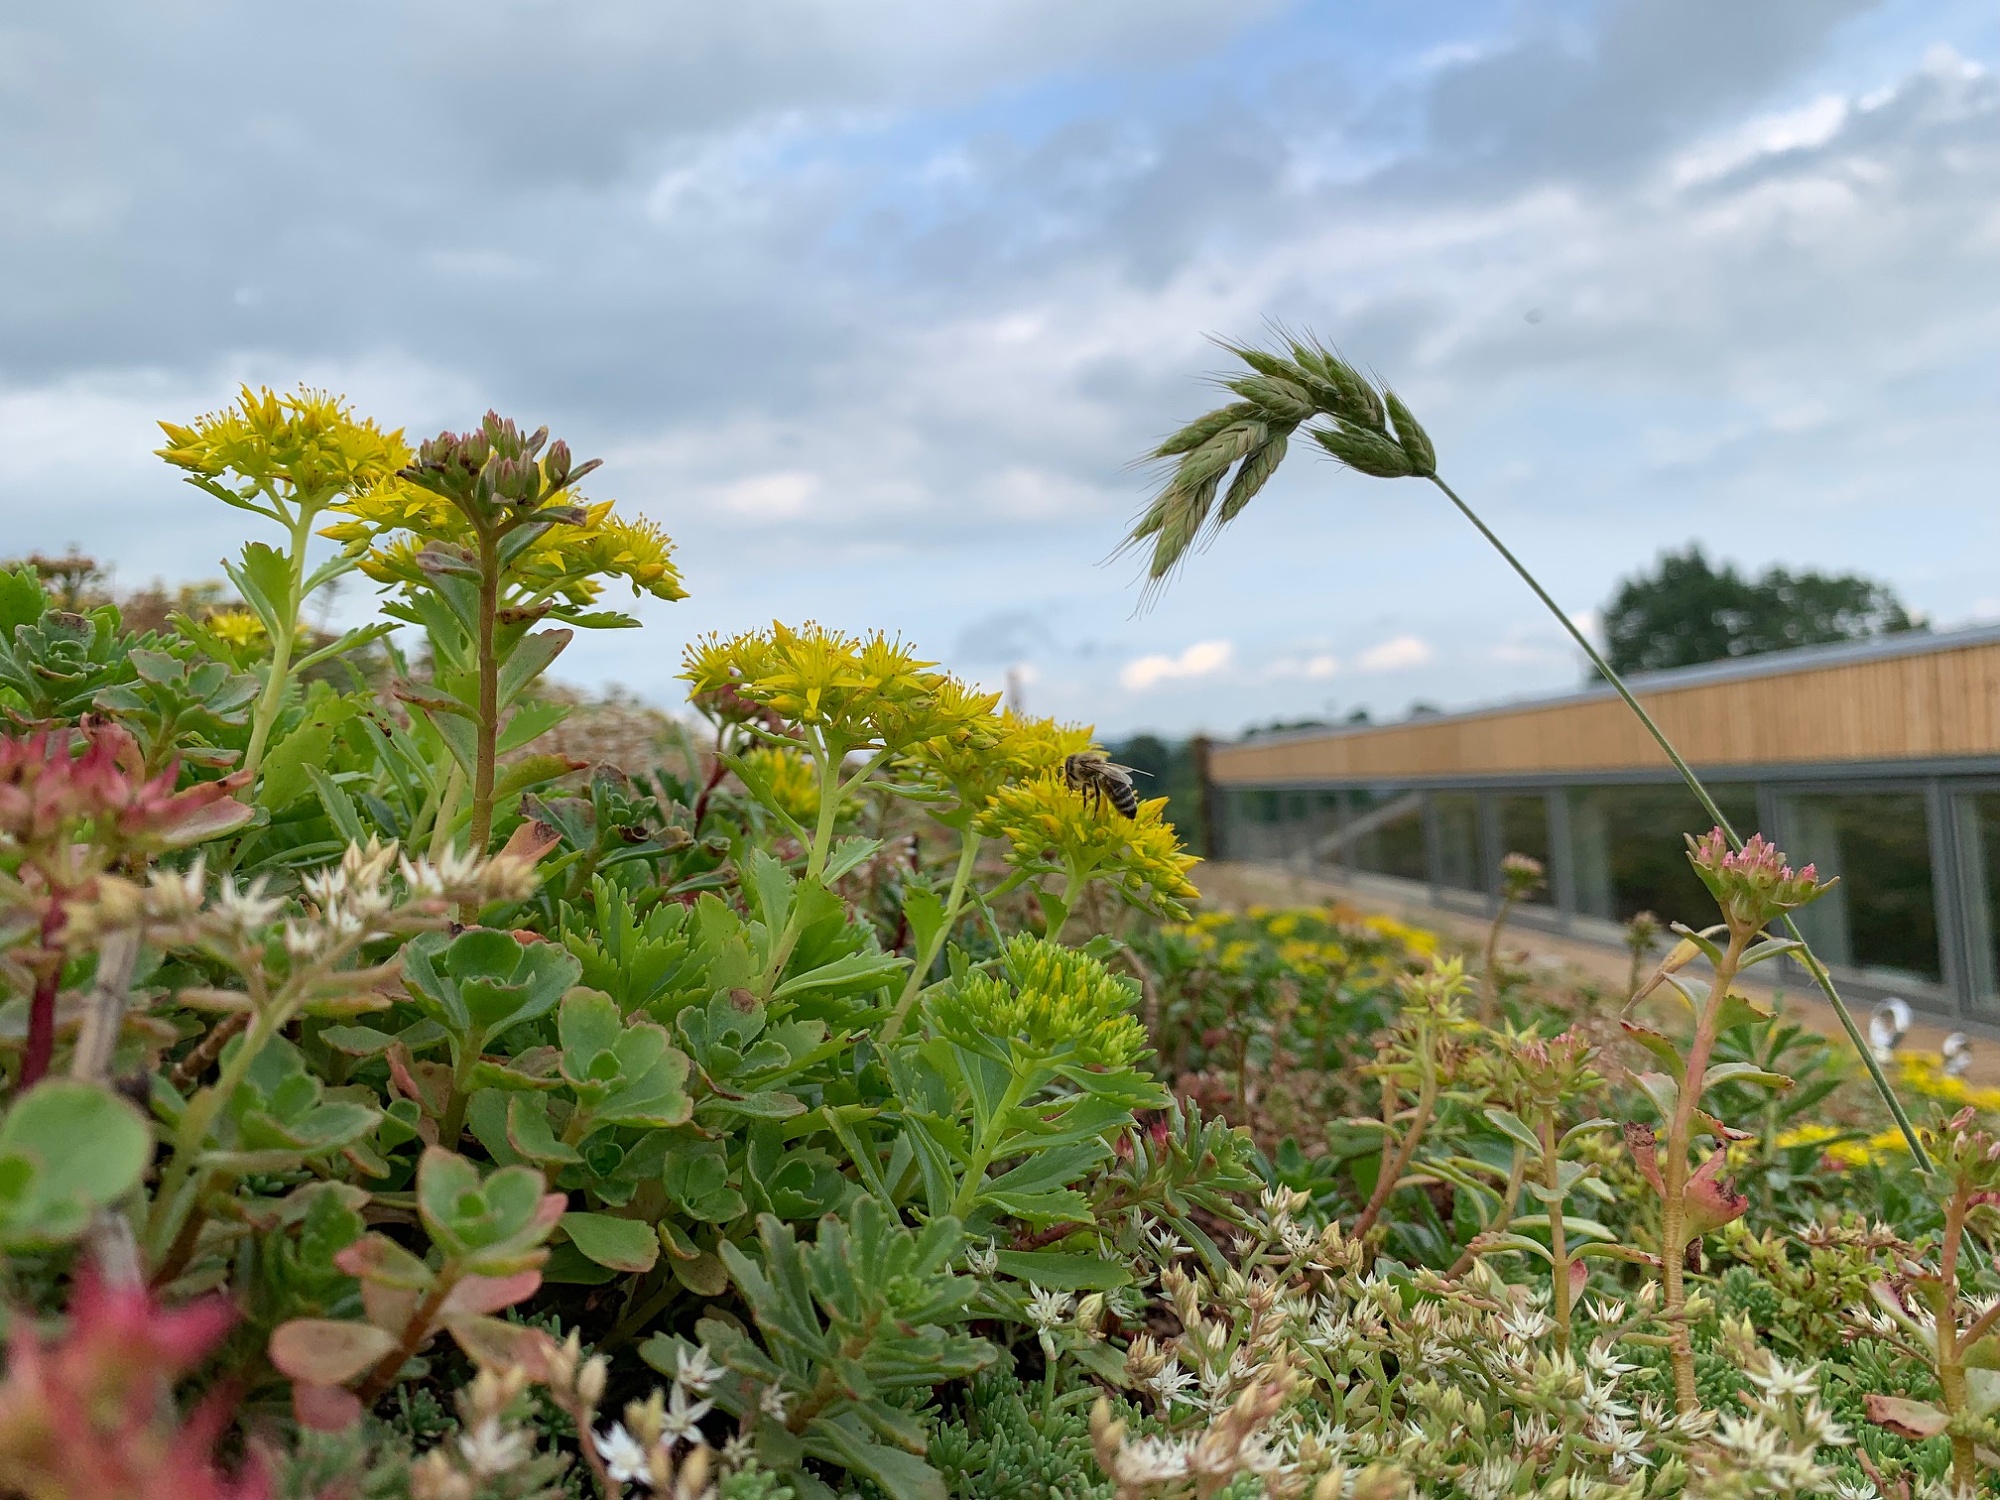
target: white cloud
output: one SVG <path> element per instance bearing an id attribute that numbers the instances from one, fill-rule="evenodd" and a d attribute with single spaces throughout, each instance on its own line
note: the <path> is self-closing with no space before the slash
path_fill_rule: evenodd
<path id="1" fill-rule="evenodd" d="M 747 477 L 725 487 L 721 494 L 722 503 L 731 512 L 752 520 L 785 520 L 800 517 L 819 488 L 817 476 L 803 471 L 781 471 Z"/>
<path id="2" fill-rule="evenodd" d="M 1821 146 L 1831 139 L 1847 121 L 1850 106 L 1846 99 L 1829 93 L 1799 108 L 1754 118 L 1721 137 L 1705 141 L 1681 155 L 1670 170 L 1676 186 L 1692 186 L 1719 178 L 1760 158 Z"/>
<path id="3" fill-rule="evenodd" d="M 1120 682 L 1129 692 L 1145 692 L 1163 682 L 1209 677 L 1228 669 L 1233 659 L 1233 646 L 1228 640 L 1212 640 L 1193 643 L 1177 656 L 1150 654 L 1127 663 L 1120 673 Z"/>
<path id="4" fill-rule="evenodd" d="M 1378 673 L 1405 670 L 1426 665 L 1435 659 L 1435 652 L 1428 642 L 1413 634 L 1403 634 L 1382 642 L 1363 651 L 1358 658 L 1362 671 Z"/>
<path id="5" fill-rule="evenodd" d="M 1289 655 L 1277 658 L 1265 670 L 1266 675 L 1273 677 L 1298 677 L 1310 680 L 1323 680 L 1337 675 L 1340 669 L 1339 659 L 1334 654 L 1321 652 L 1307 655 Z"/>
<path id="6" fill-rule="evenodd" d="M 1575 659 L 1553 635 L 1509 638 L 1519 589 L 1449 522 L 1315 462 L 1308 444 L 1161 604 L 1173 640 L 1240 644 L 1241 672 L 1132 644 L 1130 566 L 1101 570 L 1147 483 L 1125 463 L 1210 400 L 1196 378 L 1224 363 L 1202 333 L 1252 338 L 1269 316 L 1314 329 L 1397 383 L 1436 438 L 1452 481 L 1576 604 L 1699 533 L 1718 557 L 1870 571 L 1940 618 L 1960 618 L 1993 592 L 1981 562 L 2000 541 L 1975 484 L 2000 458 L 2000 434 L 1981 404 L 2000 366 L 2000 84 L 1933 36 L 1990 57 L 1997 42 L 1969 4 L 1839 32 L 1855 0 L 1603 0 L 1566 36 L 1541 36 L 1540 5 L 1386 40 L 1294 5 L 1281 31 L 1247 24 L 1276 6 L 1118 0 L 1080 12 L 1055 0 L 970 0 L 934 27 L 914 0 L 846 10 L 822 0 L 773 0 L 773 7 L 502 5 L 445 95 L 403 86 L 472 6 L 443 0 L 388 50 L 373 46 L 388 5 L 287 15 L 288 32 L 239 24 L 246 0 L 112 26 L 108 0 L 40 12 L 51 61 L 0 80 L 0 183 L 25 210 L 0 259 L 0 501 L 8 553 L 76 541 L 135 575 L 210 576 L 241 530 L 150 458 L 153 416 L 184 418 L 230 396 L 231 377 L 328 383 L 417 437 L 496 405 L 607 461 L 593 486 L 670 528 L 695 597 L 648 630 L 580 639 L 561 665 L 673 694 L 677 638 L 788 617 L 898 630 L 931 653 L 998 619 L 956 668 L 1042 663 L 1041 711 L 1148 714 L 1155 729 L 1266 720 L 1339 673 L 1434 666 L 1421 688 L 1445 702 L 1574 683 Z M 218 86 L 286 48 L 374 81 L 332 115 L 278 95 L 244 111 Z M 511 55 L 529 27 L 559 91 L 549 110 L 499 121 L 473 106 L 489 56 Z M 1342 87 L 1299 94 L 1285 78 L 1307 58 L 1372 61 Z M 287 183 L 226 226 L 210 209 L 249 182 Z M 435 214 L 437 182 L 491 213 Z M 1200 60 L 1240 46 L 1222 89 Z M 1713 18 L 1730 13 L 1732 47 L 1715 51 Z"/>

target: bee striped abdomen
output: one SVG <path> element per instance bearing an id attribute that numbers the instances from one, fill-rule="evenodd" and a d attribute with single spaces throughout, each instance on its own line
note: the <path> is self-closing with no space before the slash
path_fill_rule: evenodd
<path id="1" fill-rule="evenodd" d="M 1085 752 L 1069 755 L 1064 762 L 1063 772 L 1066 783 L 1088 800 L 1095 803 L 1109 802 L 1115 811 L 1129 819 L 1137 817 L 1138 797 L 1131 779 L 1131 768 L 1112 763 L 1099 753 Z"/>

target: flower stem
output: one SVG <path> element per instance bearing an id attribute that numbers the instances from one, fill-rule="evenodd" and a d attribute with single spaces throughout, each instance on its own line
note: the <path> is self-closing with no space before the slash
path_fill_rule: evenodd
<path id="1" fill-rule="evenodd" d="M 1393 1153 L 1385 1160 L 1370 1199 L 1348 1235 L 1351 1240 L 1361 1240 L 1371 1231 L 1415 1154 L 1429 1123 L 1436 1104 L 1438 1091 L 1435 1071 L 1427 1056 L 1423 1062 L 1419 1092 L 1409 1125 Z M 1392 1088 L 1391 1084 L 1385 1079 L 1385 1089 Z"/>
<path id="2" fill-rule="evenodd" d="M 25 1089 L 40 1081 L 48 1072 L 53 1058 L 56 1006 L 64 960 L 64 951 L 58 939 L 66 917 L 65 901 L 61 893 L 52 891 L 40 924 L 40 950 L 33 962 L 36 979 L 30 1002 L 25 1052 L 19 1086 Z"/>
<path id="3" fill-rule="evenodd" d="M 473 1032 L 465 1037 L 455 1057 L 451 1090 L 439 1129 L 439 1143 L 447 1150 L 457 1152 L 463 1134 L 465 1117 L 469 1103 L 472 1072 L 482 1054 L 485 1037 L 483 1032 Z"/>
<path id="4" fill-rule="evenodd" d="M 477 629 L 475 641 L 478 703 L 473 781 L 468 848 L 475 856 L 484 857 L 491 839 L 499 714 L 496 634 L 500 587 L 499 537 L 482 529 L 479 536 L 480 568 Z M 476 904 L 467 903 L 461 907 L 460 920 L 468 924 L 476 920 Z"/>
<path id="5" fill-rule="evenodd" d="M 1513 897 L 1503 895 L 1488 932 L 1483 954 L 1479 998 L 1479 1024 L 1490 1029 L 1496 1020 L 1498 992 L 1498 981 L 1496 963 L 1501 934 L 1514 905 Z"/>
<path id="6" fill-rule="evenodd" d="M 1552 1302 L 1556 1326 L 1557 1355 L 1568 1355 L 1571 1345 L 1572 1315 L 1571 1261 L 1567 1253 L 1563 1203 L 1560 1193 L 1560 1162 L 1554 1112 L 1552 1108 L 1543 1115 L 1540 1131 L 1543 1186 L 1551 1195 L 1547 1205 L 1553 1269 Z"/>
<path id="7" fill-rule="evenodd" d="M 298 629 L 298 611 L 302 608 L 306 558 L 314 508 L 301 503 L 296 517 L 290 524 L 290 603 L 272 636 L 272 654 L 265 683 L 253 710 L 251 733 L 242 768 L 246 775 L 243 794 L 246 799 L 253 795 L 257 774 L 283 703 Z"/>
<path id="8" fill-rule="evenodd" d="M 880 1039 L 885 1046 L 896 1040 L 918 995 L 921 991 L 937 958 L 954 927 L 976 859 L 981 840 L 980 835 L 968 828 L 962 834 L 960 855 L 937 932 L 922 948 L 895 1008 L 885 1026 Z"/>
<path id="9" fill-rule="evenodd" d="M 840 755 L 830 746 L 821 746 L 815 750 L 820 782 L 819 803 L 813 838 L 804 871 L 805 879 L 817 880 L 825 868 L 830 852 L 841 797 L 840 774 Z"/>
<path id="10" fill-rule="evenodd" d="M 1526 1149 L 1516 1143 L 1508 1177 L 1499 1207 L 1480 1232 L 1482 1235 L 1504 1229 L 1514 1218 L 1525 1179 L 1527 1164 Z M 1479 1254 L 1479 1235 L 1475 1236 L 1444 1274 L 1448 1280 L 1455 1280 L 1468 1272 Z"/>
<path id="11" fill-rule="evenodd" d="M 1064 889 L 1060 899 L 1060 918 L 1049 922 L 1044 940 L 1053 943 L 1058 942 L 1088 881 L 1088 874 L 1071 869 L 1066 876 Z"/>
<path id="12" fill-rule="evenodd" d="M 951 1215 L 964 1222 L 975 1206 L 985 1183 L 985 1175 L 1007 1130 L 1007 1118 L 1020 1103 L 1027 1090 L 1027 1078 L 1016 1070 L 1011 1078 L 982 1135 L 969 1160 L 960 1191 L 950 1209 Z"/>
<path id="13" fill-rule="evenodd" d="M 1699 1409 L 1691 1334 L 1685 1315 L 1685 1260 L 1689 1239 L 1686 1208 L 1686 1191 L 1690 1176 L 1688 1158 L 1702 1087 L 1728 991 L 1736 976 L 1750 934 L 1734 929 L 1720 961 L 1714 965 L 1714 981 L 1701 1011 L 1687 1057 L 1665 1147 L 1665 1159 L 1661 1168 L 1664 1191 L 1661 1241 L 1663 1305 L 1670 1332 L 1670 1350 L 1678 1409 L 1685 1414 Z"/>
<path id="14" fill-rule="evenodd" d="M 260 1051 L 290 1018 L 291 1005 L 276 1005 L 259 1012 L 239 1046 L 223 1066 L 215 1083 L 190 1098 L 175 1129 L 172 1153 L 160 1177 L 147 1227 L 148 1247 L 156 1267 L 165 1260 L 199 1194 L 199 1183 L 190 1184 L 196 1157 L 202 1152 L 216 1117 L 247 1076 Z"/>
<path id="15" fill-rule="evenodd" d="M 1519 576 L 1568 633 L 1653 738 L 1708 815 L 1722 831 L 1734 849 L 1742 849 L 1743 842 L 1710 793 L 1624 681 L 1530 571 L 1473 510 L 1440 476 L 1427 476 Z M 1797 956 L 1830 1003 L 1883 1101 L 1890 1110 L 1919 1170 L 1929 1175 L 1934 1167 L 1908 1115 L 1824 965 L 1811 950 L 1794 920 L 1788 914 L 1784 919 L 1787 935 L 1802 945 Z"/>

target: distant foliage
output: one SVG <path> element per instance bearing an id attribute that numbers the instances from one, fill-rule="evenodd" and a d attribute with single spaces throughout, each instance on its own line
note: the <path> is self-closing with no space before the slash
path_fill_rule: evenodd
<path id="1" fill-rule="evenodd" d="M 1887 585 L 1853 574 L 1793 573 L 1779 566 L 1747 579 L 1731 563 L 1715 569 L 1698 543 L 1663 555 L 1652 571 L 1626 579 L 1604 609 L 1607 661 L 1619 673 L 1689 666 L 1804 646 L 1835 643 L 1927 628 L 1910 613 Z"/>

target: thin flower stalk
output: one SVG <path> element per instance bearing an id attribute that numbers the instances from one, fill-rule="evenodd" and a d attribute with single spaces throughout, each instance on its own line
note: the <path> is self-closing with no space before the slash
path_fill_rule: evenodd
<path id="1" fill-rule="evenodd" d="M 885 1046 L 898 1038 L 919 994 L 927 982 L 939 954 L 955 928 L 958 916 L 962 910 L 982 840 L 977 831 L 967 827 L 961 834 L 960 852 L 945 902 L 942 919 L 935 932 L 919 948 L 917 959 L 882 1033 L 882 1041 Z"/>
<path id="2" fill-rule="evenodd" d="M 1395 392 L 1372 381 L 1322 344 L 1280 332 L 1287 354 L 1225 344 L 1251 371 L 1223 382 L 1238 400 L 1197 419 L 1159 445 L 1151 457 L 1176 460 L 1173 472 L 1136 522 L 1124 546 L 1149 548 L 1146 593 L 1156 594 L 1198 541 L 1212 536 L 1240 513 L 1277 471 L 1293 436 L 1302 430 L 1344 466 L 1376 478 L 1423 478 L 1434 484 L 1529 587 L 1637 718 L 1734 849 L 1744 844 L 1705 786 L 1621 677 L 1530 570 L 1437 471 L 1437 454 L 1430 438 Z M 1934 1170 L 1915 1128 L 1828 972 L 1788 916 L 1784 927 L 1798 958 L 1834 1010 L 1921 1170 Z"/>

